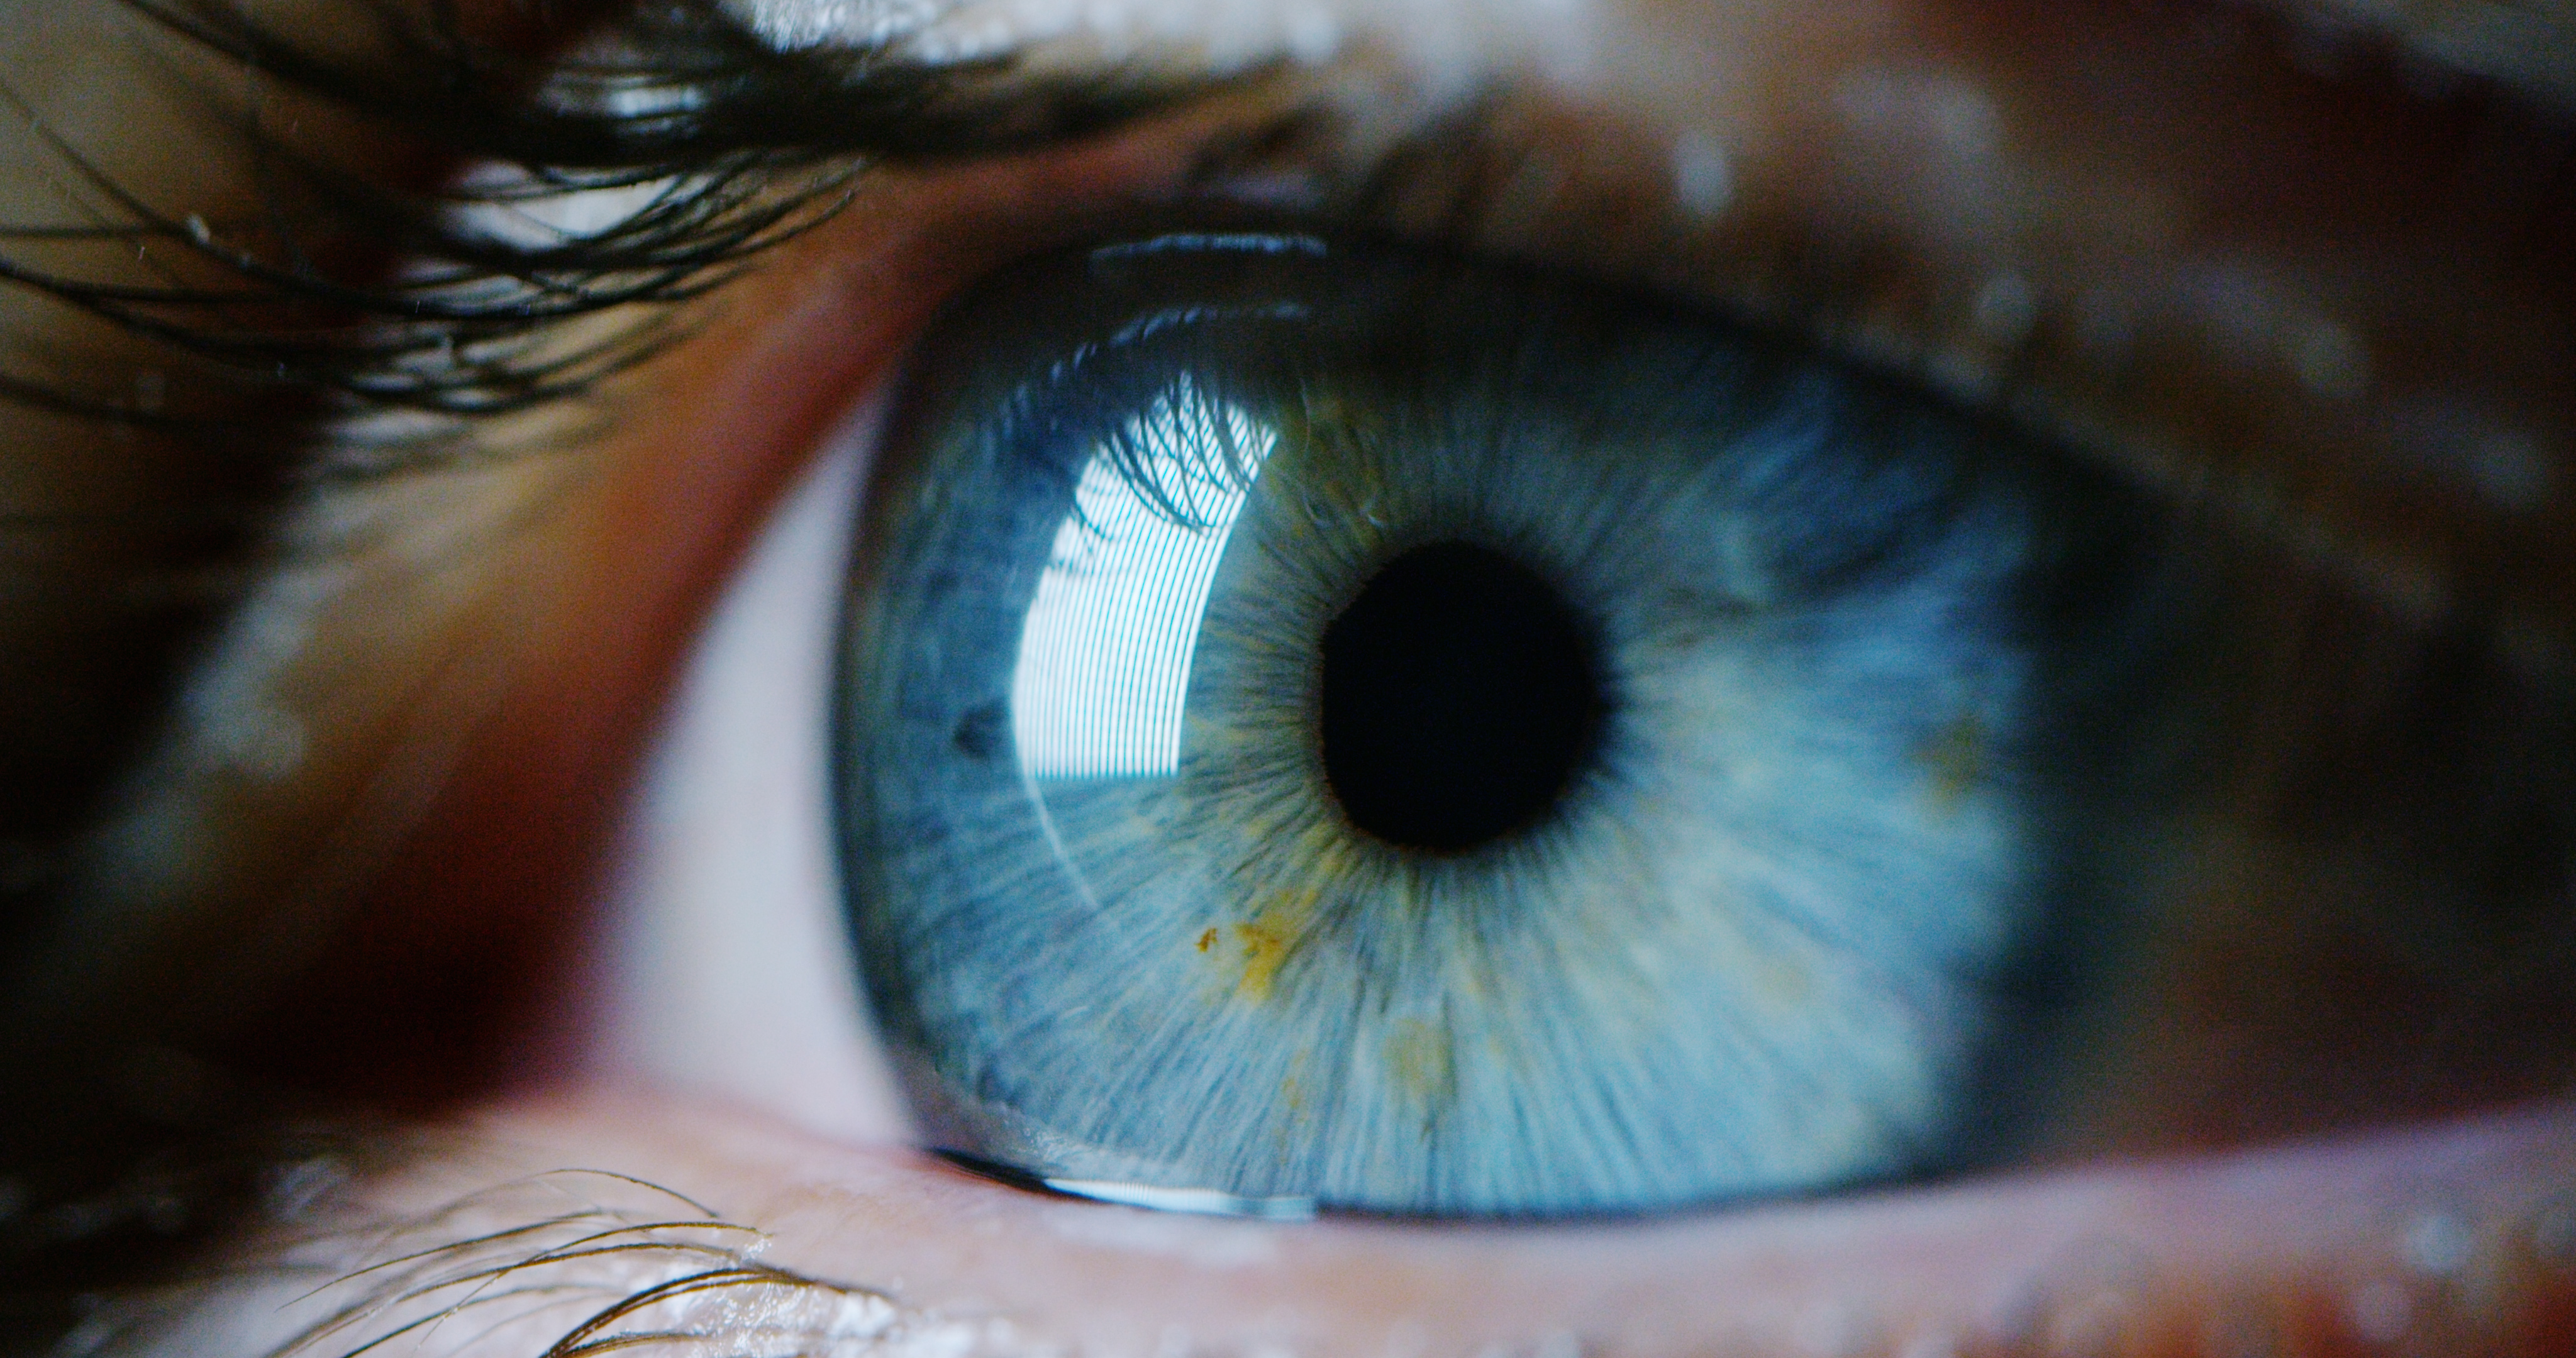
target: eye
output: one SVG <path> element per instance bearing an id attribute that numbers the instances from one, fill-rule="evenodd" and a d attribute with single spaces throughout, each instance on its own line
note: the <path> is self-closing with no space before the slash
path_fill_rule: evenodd
<path id="1" fill-rule="evenodd" d="M 1398 1212 L 1555 1213 L 1656 1208 L 1918 1175 L 1958 1165 L 2012 1130 L 1974 1115 L 1993 1081 L 2026 1079 L 2028 1023 L 2011 987 L 2089 913 L 2063 866 L 2092 847 L 2126 727 L 2153 714 L 2157 616 L 2180 616 L 2139 546 L 2158 529 L 2141 500 L 1997 428 L 1778 340 L 1596 289 L 1302 235 L 1169 236 L 1081 251 L 990 279 L 925 346 L 875 492 L 843 650 L 839 792 L 852 923 L 879 1018 L 935 1143 L 1054 1180 L 1128 1183 Z"/>
<path id="2" fill-rule="evenodd" d="M 879 455 L 834 698 L 841 726 L 832 783 L 855 962 L 895 1060 L 923 1142 L 1071 1192 L 1195 1208 L 1545 1215 L 1693 1205 L 2114 1155 L 2255 1143 L 2545 1096 L 2568 1070 L 2563 940 L 2565 687 L 2468 612 L 2427 621 L 2349 584 L 2277 533 L 1777 335 L 1593 285 L 1348 239 L 1244 231 L 1127 239 L 993 275 L 923 341 Z M 2337 668 L 2362 655 L 2399 668 L 2347 685 Z"/>
<path id="3" fill-rule="evenodd" d="M 2249 372 L 2244 353 L 2320 334 L 2257 285 L 2166 331 L 2135 299 L 2208 280 L 2189 251 L 2140 244 L 2135 269 L 2029 280 L 1955 262 L 1910 275 L 1840 238 L 1851 210 L 1736 226 L 1825 301 L 1765 309 L 1759 287 L 1698 310 L 1571 275 L 1499 264 L 1528 165 L 1448 174 L 1433 140 L 1371 219 L 1455 249 L 1237 226 L 1124 238 L 990 274 L 917 346 L 868 490 L 836 679 L 791 704 L 831 709 L 839 892 L 795 958 L 882 1029 L 917 1141 L 1005 1175 L 1099 1198 L 1228 1211 L 1553 1216 L 1679 1208 L 2316 1136 L 2551 1098 L 2576 1071 L 2568 919 L 2570 684 L 2539 537 L 2489 506 L 2493 554 L 2383 509 L 2377 411 L 2464 386 L 2443 360 L 2396 349 L 2371 389 Z M 876 1092 L 792 1093 L 814 1077 L 750 1078 L 792 1024 L 698 1030 L 690 1073 L 831 1129 L 891 1134 Z M 1838 284 L 1867 299 L 1973 293 L 1967 339 L 1911 363 L 1864 309 L 1837 328 Z M 1981 378 L 1999 309 L 2035 375 L 2026 386 Z M 1565 264 L 1585 256 L 1539 230 L 1530 252 Z M 1651 230 L 1608 231 L 1623 260 Z M 2416 518 L 2457 501 L 2419 487 Z"/>

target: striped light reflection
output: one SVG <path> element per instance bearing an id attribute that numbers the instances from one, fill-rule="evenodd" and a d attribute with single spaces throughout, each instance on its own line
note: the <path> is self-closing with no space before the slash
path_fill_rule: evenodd
<path id="1" fill-rule="evenodd" d="M 1276 431 L 1256 423 L 1242 408 L 1203 396 L 1183 374 L 1123 429 L 1127 466 L 1107 447 L 1092 453 L 1077 481 L 1074 512 L 1061 524 L 1024 625 L 1011 694 L 1013 732 L 1023 769 L 1029 777 L 1059 779 L 1165 775 L 1178 768 L 1183 709 L 1200 622 L 1224 548 L 1258 471 L 1277 441 Z M 1149 479 L 1160 504 L 1136 485 L 1131 470 Z"/>

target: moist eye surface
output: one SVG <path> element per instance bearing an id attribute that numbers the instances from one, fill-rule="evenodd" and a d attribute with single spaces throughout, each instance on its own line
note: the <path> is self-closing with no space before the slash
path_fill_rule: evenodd
<path id="1" fill-rule="evenodd" d="M 2128 725 L 2150 589 L 2132 563 L 2148 517 L 2131 499 L 1980 423 L 1791 347 L 1706 319 L 1528 277 L 1302 237 L 1164 237 L 1044 260 L 990 281 L 928 341 L 890 445 L 851 589 L 838 774 L 851 919 L 870 996 L 936 1144 L 1031 1173 L 1399 1212 L 1539 1214 L 1666 1207 L 1923 1175 L 1989 1153 L 2046 1064 L 2023 993 L 2080 968 L 2097 914 L 2065 868 L 2099 828 L 2089 783 Z"/>

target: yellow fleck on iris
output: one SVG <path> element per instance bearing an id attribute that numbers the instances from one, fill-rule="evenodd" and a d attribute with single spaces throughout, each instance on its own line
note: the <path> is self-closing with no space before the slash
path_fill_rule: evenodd
<path id="1" fill-rule="evenodd" d="M 1206 953 L 1210 951 L 1220 936 L 1219 930 L 1213 927 L 1208 927 L 1197 937 L 1196 948 L 1200 953 Z"/>
<path id="2" fill-rule="evenodd" d="M 1383 1046 L 1383 1056 L 1391 1081 L 1401 1089 L 1428 1104 L 1437 1105 L 1448 1103 L 1455 1095 L 1453 1041 L 1446 1025 L 1417 1019 L 1406 1019 L 1395 1022 Z"/>
<path id="3" fill-rule="evenodd" d="M 1240 985 L 1241 992 L 1248 998 L 1258 1001 L 1269 997 L 1277 972 L 1286 959 L 1289 943 L 1277 930 L 1259 921 L 1236 924 L 1235 929 L 1242 944 L 1243 974 Z"/>
<path id="4" fill-rule="evenodd" d="M 1249 920 L 1232 926 L 1241 946 L 1242 973 L 1238 989 L 1245 998 L 1258 1002 L 1269 998 L 1277 975 L 1301 939 L 1318 902 L 1320 891 L 1311 886 L 1274 893 Z"/>

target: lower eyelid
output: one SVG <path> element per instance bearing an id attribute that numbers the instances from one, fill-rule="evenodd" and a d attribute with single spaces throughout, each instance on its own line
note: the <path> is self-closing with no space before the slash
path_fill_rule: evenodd
<path id="1" fill-rule="evenodd" d="M 762 1232 L 760 1263 L 831 1283 L 886 1288 L 914 1333 L 981 1336 L 972 1348 L 999 1353 L 1525 1353 L 1813 1355 L 2093 1358 L 2400 1353 L 2560 1354 L 2576 1336 L 2576 1117 L 2562 1107 L 2401 1134 L 2142 1168 L 2122 1168 L 1613 1227 L 1466 1228 L 1332 1222 L 1288 1226 L 1191 1218 L 1040 1198 L 987 1184 L 902 1151 L 840 1148 L 737 1112 L 595 1091 L 515 1101 L 477 1115 L 462 1148 L 360 1192 L 414 1211 L 473 1190 L 583 1164 L 611 1164 Z M 653 1194 L 591 1184 L 578 1197 L 665 1221 L 694 1215 Z"/>

